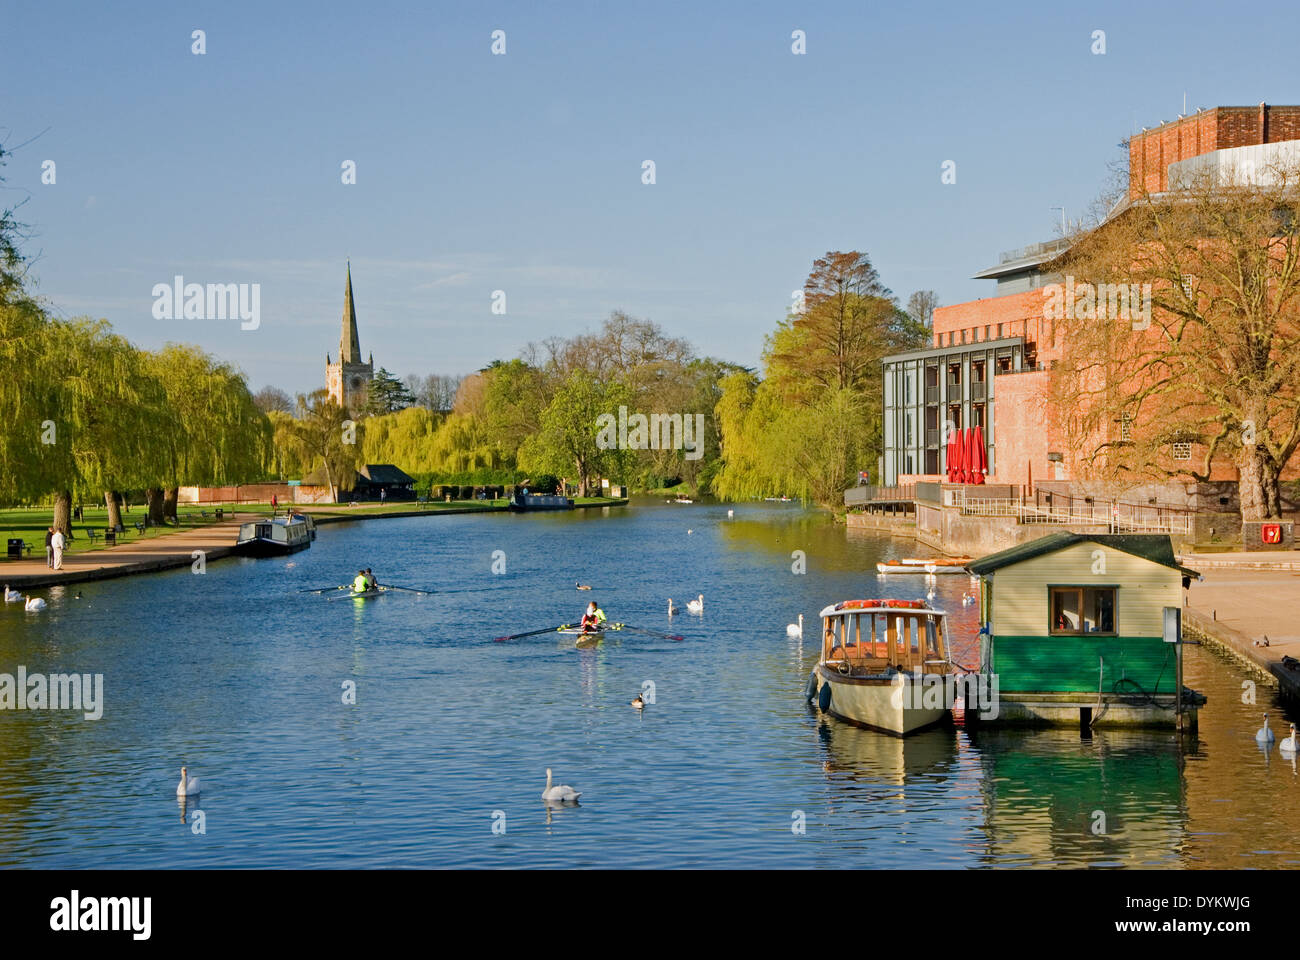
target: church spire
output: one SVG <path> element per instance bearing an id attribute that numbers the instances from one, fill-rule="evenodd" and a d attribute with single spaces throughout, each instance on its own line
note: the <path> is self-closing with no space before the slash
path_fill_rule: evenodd
<path id="1" fill-rule="evenodd" d="M 347 270 L 347 276 L 342 321 L 342 326 L 340 346 L 340 362 L 345 363 L 360 363 L 360 356 L 359 337 L 353 297 L 349 260 Z"/>

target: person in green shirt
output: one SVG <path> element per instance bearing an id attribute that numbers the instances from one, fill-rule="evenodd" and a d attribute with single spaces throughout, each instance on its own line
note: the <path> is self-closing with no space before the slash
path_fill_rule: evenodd
<path id="1" fill-rule="evenodd" d="M 364 593 L 367 589 L 368 581 L 364 570 L 359 570 L 357 575 L 352 584 L 352 591 L 355 593 Z"/>

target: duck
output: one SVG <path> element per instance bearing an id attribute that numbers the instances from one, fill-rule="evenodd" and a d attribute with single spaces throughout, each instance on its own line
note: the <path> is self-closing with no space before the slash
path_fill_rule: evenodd
<path id="1" fill-rule="evenodd" d="M 1255 738 L 1258 743 L 1271 743 L 1275 741 L 1275 736 L 1268 723 L 1268 713 L 1263 714 L 1264 725 L 1261 729 L 1257 731 Z"/>
<path id="2" fill-rule="evenodd" d="M 187 775 L 187 767 L 183 766 L 181 769 L 181 777 L 176 789 L 176 794 L 181 797 L 198 795 L 201 789 L 198 777 L 191 777 Z"/>
<path id="3" fill-rule="evenodd" d="M 638 710 L 642 710 L 645 706 L 642 696 L 638 694 L 630 703 L 632 707 Z"/>
<path id="4" fill-rule="evenodd" d="M 8 603 L 21 601 L 24 597 L 19 591 L 11 590 L 8 585 L 5 585 L 4 590 L 4 600 Z"/>
<path id="5" fill-rule="evenodd" d="M 674 605 L 672 598 L 668 598 L 668 616 L 671 617 L 679 613 L 680 611 L 678 607 Z"/>
<path id="6" fill-rule="evenodd" d="M 552 785 L 552 769 L 546 768 L 546 786 L 541 796 L 544 801 L 559 802 L 576 802 L 582 794 L 567 785 Z"/>
<path id="7" fill-rule="evenodd" d="M 803 628 L 803 617 L 801 613 L 797 616 L 797 624 L 787 624 L 787 636 L 793 638 L 802 638 Z"/>
<path id="8" fill-rule="evenodd" d="M 1284 739 L 1279 743 L 1279 747 L 1282 754 L 1292 756 L 1296 755 L 1298 743 L 1295 723 L 1290 723 L 1290 736 Z"/>
<path id="9" fill-rule="evenodd" d="M 45 599 L 38 597 L 27 597 L 25 604 L 25 610 L 28 612 L 38 612 L 45 609 L 47 605 Z"/>
<path id="10" fill-rule="evenodd" d="M 703 610 L 703 597 L 701 593 L 696 600 L 688 601 L 687 606 L 688 611 L 693 614 L 702 614 Z"/>
<path id="11" fill-rule="evenodd" d="M 575 584 L 577 590 L 591 590 L 594 588 L 590 585 L 584 585 L 577 581 Z"/>

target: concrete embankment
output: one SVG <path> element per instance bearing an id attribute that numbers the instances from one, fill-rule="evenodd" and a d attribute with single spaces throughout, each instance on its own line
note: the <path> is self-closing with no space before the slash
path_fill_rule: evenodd
<path id="1" fill-rule="evenodd" d="M 0 569 L 0 579 L 11 588 L 22 590 L 121 577 L 188 567 L 196 561 L 195 552 L 201 551 L 205 563 L 233 555 L 240 523 L 265 518 L 266 514 L 232 514 L 227 518 L 203 527 L 134 541 L 103 549 L 64 555 L 62 570 L 55 572 L 47 567 L 43 558 L 8 562 Z M 327 512 L 309 509 L 301 511 L 312 516 L 318 525 L 379 519 L 390 519 L 474 513 L 505 513 L 508 509 L 505 505 L 471 505 L 429 509 L 396 509 L 378 512 Z M 628 500 L 575 504 L 575 509 L 628 505 Z"/>
<path id="2" fill-rule="evenodd" d="M 1300 668 L 1290 666 L 1286 660 L 1300 661 L 1300 558 L 1292 554 L 1236 553 L 1228 554 L 1185 554 L 1179 558 L 1182 564 L 1203 574 L 1204 580 L 1190 585 L 1183 624 L 1188 635 L 1234 658 L 1268 682 L 1275 683 L 1286 697 L 1300 698 Z"/>

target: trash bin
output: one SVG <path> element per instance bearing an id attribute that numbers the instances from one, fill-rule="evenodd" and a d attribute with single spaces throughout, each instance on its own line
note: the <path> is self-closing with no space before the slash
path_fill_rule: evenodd
<path id="1" fill-rule="evenodd" d="M 215 512 L 215 516 L 216 520 L 222 520 L 224 516 L 224 508 L 216 508 Z"/>
<path id="2" fill-rule="evenodd" d="M 24 540 L 20 538 L 9 538 L 7 542 L 7 557 L 10 559 L 21 559 L 23 554 L 24 546 Z"/>

